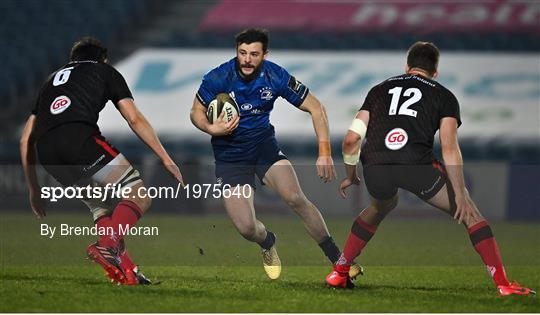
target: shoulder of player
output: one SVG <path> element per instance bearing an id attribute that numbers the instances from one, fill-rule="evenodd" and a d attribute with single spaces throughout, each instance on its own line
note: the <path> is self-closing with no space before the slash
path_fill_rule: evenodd
<path id="1" fill-rule="evenodd" d="M 51 73 L 49 74 L 48 78 L 52 78 L 55 74 L 62 70 L 71 66 L 71 63 L 67 63 L 63 65 L 55 70 Z"/>
<path id="2" fill-rule="evenodd" d="M 52 81 L 57 73 L 62 70 L 70 66 L 70 63 L 67 63 L 58 68 L 49 74 L 42 83 L 41 88 L 43 89 L 48 83 Z"/>
<path id="3" fill-rule="evenodd" d="M 457 102 L 457 99 L 453 92 L 451 91 L 439 82 L 434 79 L 424 78 L 426 77 L 415 76 L 419 79 L 418 80 L 425 84 L 421 86 L 427 87 L 431 87 L 439 96 L 443 101 L 449 101 L 453 102 L 453 101 Z"/>
<path id="4" fill-rule="evenodd" d="M 267 59 L 265 59 L 264 62 L 263 66 L 266 70 L 273 71 L 280 71 L 285 70 L 284 67 L 281 66 L 274 62 Z"/>
<path id="5" fill-rule="evenodd" d="M 48 81 L 49 82 L 52 81 L 57 72 L 61 70 L 63 68 L 60 68 L 56 70 L 48 75 L 47 75 L 46 79 L 42 82 L 42 86 L 46 85 Z"/>
<path id="6" fill-rule="evenodd" d="M 107 63 L 96 63 L 92 65 L 96 66 L 97 68 L 101 68 L 106 70 L 107 71 L 120 73 L 115 67 Z"/>
<path id="7" fill-rule="evenodd" d="M 235 58 L 233 58 L 208 71 L 209 72 L 205 73 L 204 77 L 211 80 L 222 80 L 227 77 L 232 77 L 236 71 L 235 66 Z"/>
<path id="8" fill-rule="evenodd" d="M 441 84 L 435 81 L 433 81 L 437 83 L 437 88 L 441 94 L 445 97 L 456 100 L 457 102 L 457 99 L 453 92 L 451 91 L 447 88 Z"/>
<path id="9" fill-rule="evenodd" d="M 401 77 L 404 75 L 397 75 L 399 76 L 395 76 L 385 79 L 384 81 L 380 82 L 372 87 L 369 91 L 368 94 L 377 92 L 378 91 L 381 89 L 384 89 L 387 84 L 389 83 L 393 83 Z"/>
<path id="10" fill-rule="evenodd" d="M 406 77 L 411 75 L 404 74 L 400 74 L 388 78 L 378 84 L 379 85 L 384 85 L 382 84 L 393 82 L 405 80 L 403 79 Z"/>
<path id="11" fill-rule="evenodd" d="M 281 82 L 281 85 L 284 79 L 288 80 L 288 77 L 284 77 L 285 73 L 286 74 L 290 75 L 285 68 L 271 61 L 267 60 L 265 60 L 263 65 L 263 69 L 264 75 L 271 84 L 280 85 Z"/>
<path id="12" fill-rule="evenodd" d="M 265 60 L 263 66 L 263 70 L 269 75 L 281 75 L 285 72 L 287 72 L 287 70 L 283 67 L 269 60 Z"/>
<path id="13" fill-rule="evenodd" d="M 61 69 L 63 68 L 76 66 L 79 67 L 84 67 L 84 69 L 88 69 L 85 71 L 96 71 L 99 73 L 107 75 L 120 74 L 120 73 L 113 65 L 106 63 L 91 61 L 84 61 L 80 62 L 71 62 L 67 64 L 63 67 Z"/>
<path id="14" fill-rule="evenodd" d="M 120 71 L 113 66 L 107 63 L 96 63 L 91 65 L 88 71 L 92 71 L 96 73 L 105 80 L 110 80 L 115 81 L 119 79 L 120 78 L 124 78 L 124 77 Z"/>

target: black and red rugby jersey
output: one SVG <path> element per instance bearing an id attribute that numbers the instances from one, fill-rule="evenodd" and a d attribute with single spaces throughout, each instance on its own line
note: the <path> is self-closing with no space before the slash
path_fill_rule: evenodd
<path id="1" fill-rule="evenodd" d="M 36 103 L 32 113 L 37 116 L 36 126 L 34 135 L 38 138 L 50 129 L 66 123 L 75 122 L 82 122 L 93 126 L 99 131 L 97 123 L 100 112 L 109 100 L 116 106 L 121 99 L 128 98 L 134 98 L 123 76 L 114 68 L 107 64 L 94 61 L 72 61 L 51 74 L 42 86 Z"/>
<path id="2" fill-rule="evenodd" d="M 370 112 L 369 122 L 366 137 L 366 142 L 362 148 L 361 159 L 364 166 L 387 164 L 430 164 L 435 157 L 433 152 L 434 136 L 439 128 L 441 117 L 455 117 L 461 125 L 459 104 L 453 93 L 437 82 L 419 75 L 404 74 L 392 77 L 373 87 L 369 92 L 360 110 L 366 110 Z"/>

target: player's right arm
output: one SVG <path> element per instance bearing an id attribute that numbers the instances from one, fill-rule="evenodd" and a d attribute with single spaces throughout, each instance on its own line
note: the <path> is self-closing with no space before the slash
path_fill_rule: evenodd
<path id="1" fill-rule="evenodd" d="M 177 165 L 170 157 L 162 145 L 154 129 L 147 120 L 144 115 L 140 112 L 131 98 L 125 98 L 118 101 L 117 106 L 118 109 L 133 131 L 138 136 L 160 159 L 167 170 L 182 184 L 184 183 L 182 175 Z"/>
<path id="2" fill-rule="evenodd" d="M 222 136 L 230 134 L 237 128 L 241 117 L 237 116 L 229 122 L 225 122 L 223 118 L 225 113 L 224 111 L 221 112 L 216 122 L 212 125 L 208 120 L 206 114 L 206 108 L 195 96 L 190 114 L 190 118 L 193 125 L 202 131 L 207 133 L 213 136 Z"/>
<path id="3" fill-rule="evenodd" d="M 23 130 L 20 142 L 20 148 L 21 162 L 29 191 L 29 198 L 32 209 L 37 218 L 42 218 L 46 215 L 45 210 L 45 201 L 40 198 L 40 187 L 37 178 L 35 166 L 36 162 L 36 156 L 35 141 L 33 137 L 33 132 L 36 122 L 36 115 L 32 114 L 28 119 Z"/>
<path id="4" fill-rule="evenodd" d="M 364 139 L 369 120 L 369 111 L 365 110 L 360 110 L 353 121 L 343 140 L 342 146 L 342 150 L 346 174 L 346 178 L 342 180 L 339 189 L 340 194 L 344 199 L 346 196 L 346 189 L 352 185 L 359 185 L 360 181 L 357 172 L 357 163 L 358 165 L 362 140 Z"/>
<path id="5" fill-rule="evenodd" d="M 458 220 L 458 223 L 465 222 L 470 222 L 470 220 L 476 218 L 477 214 L 476 208 L 473 203 L 465 186 L 463 171 L 463 160 L 457 137 L 458 120 L 453 117 L 443 117 L 440 122 L 440 127 L 439 134 L 443 159 L 446 166 L 447 175 L 455 193 L 456 211 L 453 217 Z"/>

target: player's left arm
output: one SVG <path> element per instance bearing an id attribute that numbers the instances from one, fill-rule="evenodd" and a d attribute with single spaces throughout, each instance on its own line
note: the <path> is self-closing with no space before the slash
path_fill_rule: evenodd
<path id="1" fill-rule="evenodd" d="M 140 112 L 131 98 L 125 98 L 118 101 L 117 106 L 118 109 L 133 131 L 138 136 L 160 159 L 167 170 L 182 184 L 184 183 L 182 175 L 178 167 L 169 155 L 161 143 L 154 129 L 142 113 Z"/>
<path id="2" fill-rule="evenodd" d="M 465 184 L 463 169 L 463 160 L 457 136 L 458 120 L 453 117 L 443 117 L 440 122 L 439 134 L 443 159 L 446 167 L 447 176 L 454 191 L 456 208 L 454 217 L 459 223 L 464 222 L 466 223 L 476 221 L 481 217 L 470 196 Z"/>
<path id="3" fill-rule="evenodd" d="M 342 147 L 342 151 L 346 174 L 346 178 L 342 180 L 339 189 L 340 194 L 344 199 L 347 195 L 345 190 L 352 185 L 359 185 L 360 181 L 357 171 L 357 165 L 359 161 L 360 152 L 361 148 L 361 144 L 366 135 L 367 127 L 369 123 L 369 111 L 365 110 L 360 110 L 355 117 L 343 140 Z"/>
<path id="4" fill-rule="evenodd" d="M 331 155 L 331 150 L 328 119 L 325 108 L 321 103 L 312 93 L 308 93 L 305 99 L 299 107 L 302 110 L 311 114 L 314 128 L 318 140 L 319 150 L 319 155 L 316 163 L 318 176 L 323 179 L 324 182 L 329 182 L 336 178 L 336 172 Z"/>
<path id="5" fill-rule="evenodd" d="M 29 198 L 32 209 L 37 218 L 42 218 L 46 216 L 45 209 L 45 201 L 40 198 L 40 187 L 37 178 L 35 165 L 37 160 L 36 157 L 35 140 L 33 136 L 33 132 L 36 124 L 36 115 L 32 114 L 28 119 L 23 130 L 20 141 L 20 148 L 21 162 L 26 181 L 29 191 Z"/>

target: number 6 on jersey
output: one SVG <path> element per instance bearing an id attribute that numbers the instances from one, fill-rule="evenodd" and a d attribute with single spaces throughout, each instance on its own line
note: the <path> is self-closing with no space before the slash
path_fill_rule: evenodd
<path id="1" fill-rule="evenodd" d="M 67 82 L 69 79 L 71 72 L 72 69 L 74 69 L 74 67 L 67 67 L 57 72 L 54 78 L 53 82 L 53 86 L 58 86 L 63 84 Z"/>

